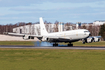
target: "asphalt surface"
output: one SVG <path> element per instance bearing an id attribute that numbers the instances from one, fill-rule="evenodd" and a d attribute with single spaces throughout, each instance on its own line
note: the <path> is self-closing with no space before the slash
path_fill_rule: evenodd
<path id="1" fill-rule="evenodd" d="M 37 45 L 37 47 L 33 46 L 8 46 L 0 45 L 0 48 L 19 48 L 28 49 L 26 48 L 33 49 L 74 49 L 87 50 L 105 50 L 105 47 L 87 47 L 75 46 L 70 47 L 64 46 L 55 47 L 49 46 L 42 46 L 38 47 Z"/>

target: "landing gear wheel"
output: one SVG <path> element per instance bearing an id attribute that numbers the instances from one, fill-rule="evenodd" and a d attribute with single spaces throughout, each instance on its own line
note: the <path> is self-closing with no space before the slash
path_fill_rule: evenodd
<path id="1" fill-rule="evenodd" d="M 85 44 L 85 40 L 83 38 L 82 43 Z"/>
<path id="2" fill-rule="evenodd" d="M 70 45 L 70 47 L 74 45 L 72 44 L 68 44 L 69 47 Z"/>
<path id="3" fill-rule="evenodd" d="M 84 44 L 85 44 L 85 42 L 81 42 Z"/>
<path id="4" fill-rule="evenodd" d="M 53 44 L 53 46 L 58 46 L 58 44 Z"/>

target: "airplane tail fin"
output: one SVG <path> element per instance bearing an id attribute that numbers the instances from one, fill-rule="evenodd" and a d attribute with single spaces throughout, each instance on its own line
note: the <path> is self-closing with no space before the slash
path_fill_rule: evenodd
<path id="1" fill-rule="evenodd" d="M 41 31 L 41 35 L 47 35 L 48 33 L 45 27 L 42 17 L 40 17 L 40 23 Z"/>

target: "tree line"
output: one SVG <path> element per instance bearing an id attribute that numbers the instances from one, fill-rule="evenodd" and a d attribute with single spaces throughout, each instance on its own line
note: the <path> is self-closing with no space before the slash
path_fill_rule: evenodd
<path id="1" fill-rule="evenodd" d="M 3 32 L 13 32 L 13 28 L 26 25 L 31 25 L 33 23 L 29 22 L 30 23 L 18 22 L 20 23 L 12 24 L 0 25 L 0 34 L 3 34 Z"/>

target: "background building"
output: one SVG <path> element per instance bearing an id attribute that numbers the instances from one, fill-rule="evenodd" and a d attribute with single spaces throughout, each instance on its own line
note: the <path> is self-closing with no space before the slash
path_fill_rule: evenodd
<path id="1" fill-rule="evenodd" d="M 93 22 L 93 25 L 96 25 L 94 26 L 99 25 L 99 26 L 105 24 L 105 21 L 97 21 Z"/>
<path id="2" fill-rule="evenodd" d="M 49 33 L 56 32 L 60 32 L 70 30 L 79 29 L 81 27 L 81 23 L 80 22 L 76 24 L 65 24 L 61 22 L 60 22 L 56 24 L 50 24 L 52 23 L 48 24 L 45 24 L 46 29 Z M 20 27 L 13 28 L 13 32 L 17 33 L 21 33 L 33 35 L 40 35 L 40 24 L 29 24 L 31 25 L 18 26 Z"/>
<path id="3" fill-rule="evenodd" d="M 63 22 L 59 22 L 58 29 L 59 33 L 60 32 L 64 31 L 64 23 Z"/>
<path id="4" fill-rule="evenodd" d="M 76 24 L 69 23 L 65 23 L 65 24 L 61 22 L 58 22 L 54 24 L 50 23 L 45 23 L 46 30 L 50 33 L 55 32 L 60 32 L 69 30 L 82 29 L 86 29 L 90 31 L 93 37 L 94 36 L 98 36 L 100 28 L 100 24 L 101 25 L 105 24 L 105 21 L 96 21 L 92 23 L 82 23 L 81 25 L 81 22 L 77 22 Z M 31 24 L 17 27 L 13 28 L 13 32 L 17 33 L 21 33 L 33 35 L 40 35 L 40 24 L 38 23 L 36 24 Z"/>
<path id="5" fill-rule="evenodd" d="M 14 28 L 13 27 L 13 32 L 18 33 L 23 33 L 33 35 L 40 35 L 40 24 L 34 24 L 30 25 L 26 25 Z M 45 24 L 46 28 L 49 33 L 54 32 L 54 29 L 55 25 L 53 24 Z"/>

